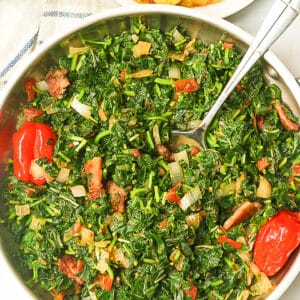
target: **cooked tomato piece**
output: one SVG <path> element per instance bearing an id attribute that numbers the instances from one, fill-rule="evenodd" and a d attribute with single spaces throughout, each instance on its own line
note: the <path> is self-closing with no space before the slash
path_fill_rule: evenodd
<path id="1" fill-rule="evenodd" d="M 195 78 L 190 78 L 188 79 L 181 79 L 176 81 L 175 84 L 176 91 L 177 93 L 179 92 L 188 93 L 197 91 L 199 84 Z"/>
<path id="2" fill-rule="evenodd" d="M 79 284 L 83 284 L 84 282 L 85 281 L 81 278 L 77 276 L 83 269 L 83 261 L 81 260 L 76 260 L 76 259 L 73 255 L 69 255 L 65 254 L 63 257 L 58 260 L 58 263 L 59 271 L 67 276 L 67 277 L 72 279 Z"/>
<path id="3" fill-rule="evenodd" d="M 108 274 L 99 274 L 98 278 L 98 282 L 99 286 L 108 292 L 112 289 L 113 283 L 113 278 Z"/>

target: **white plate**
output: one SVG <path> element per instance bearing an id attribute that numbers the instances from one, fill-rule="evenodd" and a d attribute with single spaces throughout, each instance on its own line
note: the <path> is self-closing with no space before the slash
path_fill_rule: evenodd
<path id="1" fill-rule="evenodd" d="M 196 7 L 190 9 L 196 10 L 202 13 L 209 15 L 218 17 L 223 18 L 227 17 L 239 11 L 247 6 L 255 0 L 222 0 L 222 1 L 214 4 L 206 5 L 208 6 Z M 137 3 L 137 2 L 133 0 L 116 0 L 117 3 L 122 6 L 133 5 L 148 5 L 146 4 Z"/>

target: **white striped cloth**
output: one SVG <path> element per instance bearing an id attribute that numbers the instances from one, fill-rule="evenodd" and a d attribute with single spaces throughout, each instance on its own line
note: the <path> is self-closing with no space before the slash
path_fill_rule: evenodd
<path id="1" fill-rule="evenodd" d="M 26 0 L 0 1 L 0 37 L 1 41 L 0 52 L 0 91 L 9 78 L 12 74 L 15 67 L 38 46 L 48 38 L 61 30 L 79 23 L 85 18 L 92 15 L 119 6 L 112 0 Z"/>

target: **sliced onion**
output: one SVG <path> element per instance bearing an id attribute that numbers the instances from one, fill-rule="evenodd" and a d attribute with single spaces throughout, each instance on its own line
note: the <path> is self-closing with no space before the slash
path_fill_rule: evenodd
<path id="1" fill-rule="evenodd" d="M 105 110 L 104 110 L 101 108 L 99 108 L 98 113 L 99 117 L 101 121 L 106 122 L 108 118 L 106 113 Z"/>
<path id="2" fill-rule="evenodd" d="M 113 253 L 114 261 L 121 264 L 125 269 L 126 267 L 126 269 L 130 267 L 130 263 L 129 259 L 125 256 L 121 249 L 117 248 L 114 248 Z"/>
<path id="3" fill-rule="evenodd" d="M 23 204 L 25 205 L 15 205 L 15 211 L 17 216 L 22 216 L 29 215 L 30 213 L 30 206 L 27 204 Z"/>
<path id="4" fill-rule="evenodd" d="M 249 290 L 244 290 L 238 295 L 238 299 L 242 300 L 246 300 L 250 298 L 251 294 Z"/>
<path id="5" fill-rule="evenodd" d="M 47 172 L 46 172 L 44 168 L 37 163 L 35 162 L 37 161 L 33 160 L 31 162 L 30 169 L 30 173 L 33 178 L 37 179 L 41 178 L 45 178 L 48 183 L 54 180 L 53 179 Z"/>
<path id="6" fill-rule="evenodd" d="M 186 50 L 190 53 L 195 53 L 197 51 L 194 46 L 196 40 L 195 39 L 194 37 L 185 47 L 185 51 Z"/>
<path id="7" fill-rule="evenodd" d="M 271 197 L 272 193 L 272 187 L 268 180 L 265 177 L 261 176 L 260 175 L 259 185 L 257 189 L 256 196 L 260 198 L 267 199 Z"/>
<path id="8" fill-rule="evenodd" d="M 188 129 L 192 130 L 198 127 L 199 127 L 200 123 L 201 125 L 202 120 L 193 120 L 189 122 L 188 125 Z"/>
<path id="9" fill-rule="evenodd" d="M 182 182 L 183 176 L 182 168 L 181 168 L 180 164 L 176 161 L 168 164 L 170 175 L 172 183 L 173 187 L 174 186 L 179 183 Z"/>
<path id="10" fill-rule="evenodd" d="M 180 69 L 176 66 L 172 65 L 169 70 L 169 78 L 174 79 L 180 79 L 181 77 Z"/>
<path id="11" fill-rule="evenodd" d="M 259 295 L 266 294 L 272 290 L 274 288 L 272 283 L 268 277 L 262 272 L 261 272 L 256 276 L 257 282 L 253 285 L 251 286 L 251 290 L 255 295 Z"/>
<path id="12" fill-rule="evenodd" d="M 241 172 L 239 177 L 237 178 L 236 183 L 236 193 L 239 194 L 242 192 L 242 184 L 245 180 L 245 176 L 244 172 Z"/>
<path id="13" fill-rule="evenodd" d="M 221 188 L 216 191 L 216 198 L 219 198 L 226 197 L 235 193 L 236 187 L 236 182 L 234 181 L 230 183 Z"/>
<path id="14" fill-rule="evenodd" d="M 256 276 L 257 276 L 261 273 L 257 265 L 252 261 L 251 260 L 248 264 L 252 273 Z"/>
<path id="15" fill-rule="evenodd" d="M 160 136 L 159 127 L 156 123 L 153 127 L 153 136 L 155 144 L 155 145 L 159 145 L 163 144 L 161 142 Z"/>
<path id="16" fill-rule="evenodd" d="M 80 197 L 85 197 L 87 194 L 84 186 L 82 185 L 78 185 L 74 186 L 71 186 L 70 189 L 72 194 L 75 198 Z"/>
<path id="17" fill-rule="evenodd" d="M 149 55 L 151 46 L 151 43 L 149 42 L 142 41 L 138 41 L 138 43 L 134 45 L 132 49 L 134 57 L 140 57 L 145 55 L 145 56 Z"/>
<path id="18" fill-rule="evenodd" d="M 82 103 L 78 100 L 76 95 L 71 103 L 71 107 L 76 111 L 82 116 L 87 119 L 89 119 L 91 116 L 91 107 L 87 105 Z"/>
<path id="19" fill-rule="evenodd" d="M 182 62 L 186 59 L 186 54 L 184 53 L 170 53 L 169 56 L 170 59 Z"/>
<path id="20" fill-rule="evenodd" d="M 49 87 L 47 83 L 45 82 L 47 81 L 41 81 L 37 82 L 35 86 L 41 91 L 48 91 L 49 89 Z"/>
<path id="21" fill-rule="evenodd" d="M 94 232 L 91 230 L 83 226 L 80 231 L 80 237 L 81 235 L 80 244 L 83 246 L 87 245 L 92 246 L 94 245 Z"/>
<path id="22" fill-rule="evenodd" d="M 202 194 L 198 185 L 196 187 L 189 191 L 182 197 L 178 203 L 181 209 L 185 211 L 188 208 L 194 204 L 198 201 L 202 199 Z"/>
<path id="23" fill-rule="evenodd" d="M 184 36 L 178 31 L 180 30 L 175 29 L 173 32 L 173 37 L 175 42 L 178 42 L 183 40 L 184 38 Z M 176 1 L 179 2 L 181 1 Z"/>
<path id="24" fill-rule="evenodd" d="M 117 119 L 113 117 L 110 117 L 109 120 L 109 130 L 111 130 L 113 126 L 117 123 Z"/>
<path id="25" fill-rule="evenodd" d="M 35 231 L 39 231 L 43 226 L 46 222 L 46 220 L 41 218 L 37 218 L 37 217 L 33 215 L 32 218 L 31 222 L 29 226 L 29 228 Z"/>
<path id="26" fill-rule="evenodd" d="M 106 272 L 108 268 L 108 263 L 107 263 L 109 260 L 109 253 L 105 250 L 101 250 L 100 253 L 100 258 L 96 266 L 96 269 L 102 273 L 102 274 Z"/>
<path id="27" fill-rule="evenodd" d="M 186 216 L 185 220 L 187 224 L 189 227 L 198 228 L 200 225 L 202 218 L 200 211 L 199 213 L 189 214 L 191 215 Z"/>
<path id="28" fill-rule="evenodd" d="M 109 240 L 103 240 L 95 242 L 95 247 L 104 248 L 105 248 L 112 242 Z"/>
<path id="29" fill-rule="evenodd" d="M 131 37 L 133 42 L 136 43 L 137 43 L 139 39 L 138 35 L 134 34 L 133 33 Z"/>
<path id="30" fill-rule="evenodd" d="M 153 70 L 149 69 L 145 69 L 140 71 L 139 71 L 135 73 L 129 74 L 128 76 L 132 78 L 140 78 L 149 77 L 153 75 Z"/>
<path id="31" fill-rule="evenodd" d="M 188 166 L 189 164 L 189 160 L 188 155 L 186 150 L 183 150 L 179 152 L 173 154 L 175 161 L 179 162 L 183 160 Z"/>
<path id="32" fill-rule="evenodd" d="M 64 168 L 61 168 L 58 175 L 56 179 L 57 182 L 61 183 L 65 183 L 69 180 L 70 170 L 71 169 L 66 168 L 62 167 Z"/>
<path id="33" fill-rule="evenodd" d="M 82 54 L 90 50 L 91 48 L 89 46 L 79 47 L 71 47 L 73 46 L 69 47 L 69 53 L 72 54 Z"/>

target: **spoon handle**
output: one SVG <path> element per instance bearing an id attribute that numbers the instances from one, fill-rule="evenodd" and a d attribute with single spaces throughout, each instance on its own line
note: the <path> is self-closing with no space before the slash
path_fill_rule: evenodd
<path id="1" fill-rule="evenodd" d="M 258 32 L 241 61 L 239 65 L 214 104 L 201 123 L 201 130 L 204 131 L 208 128 L 214 117 L 227 98 L 244 76 L 256 62 L 280 36 L 294 20 L 298 15 L 300 11 L 300 0 L 279 0 L 275 2 Z"/>

